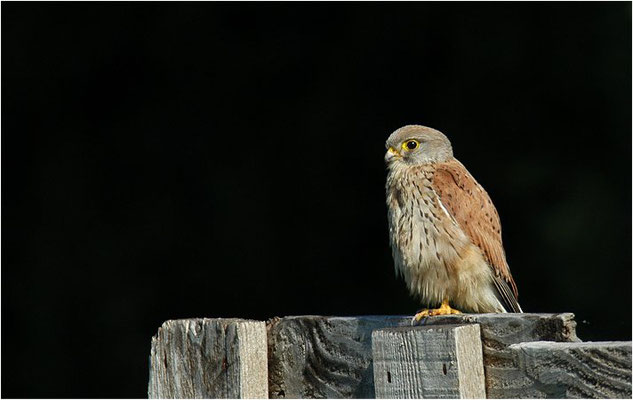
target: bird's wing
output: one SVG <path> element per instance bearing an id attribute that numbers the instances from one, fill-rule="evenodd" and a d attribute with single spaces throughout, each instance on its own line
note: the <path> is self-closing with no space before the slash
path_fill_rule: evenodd
<path id="1" fill-rule="evenodd" d="M 515 312 L 522 312 L 517 300 L 518 294 L 516 285 L 512 277 L 506 260 L 502 242 L 500 220 L 497 212 L 488 194 L 477 182 L 460 162 L 454 159 L 447 162 L 437 164 L 432 184 L 433 188 L 438 195 L 441 203 L 444 207 L 474 244 L 479 247 L 483 255 L 494 272 L 494 280 L 500 299 Z"/>

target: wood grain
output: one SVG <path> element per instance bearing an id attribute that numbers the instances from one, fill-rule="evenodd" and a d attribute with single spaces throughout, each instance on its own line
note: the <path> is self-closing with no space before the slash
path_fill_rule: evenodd
<path id="1" fill-rule="evenodd" d="M 410 316 L 370 316 L 348 317 L 296 316 L 268 320 L 269 372 L 269 398 L 375 398 L 371 342 L 372 330 L 401 326 L 410 326 Z M 480 325 L 487 392 L 487 397 L 506 398 L 520 397 L 517 393 L 523 386 L 514 380 L 515 376 L 520 377 L 514 355 L 508 348 L 511 344 L 542 340 L 563 342 L 578 341 L 572 314 L 465 314 L 431 317 L 425 321 L 426 326 L 475 323 Z"/>
<path id="2" fill-rule="evenodd" d="M 264 322 L 235 319 L 190 319 L 166 321 L 152 339 L 150 361 L 150 376 L 148 392 L 149 398 L 267 398 L 268 388 L 266 330 Z"/>
<path id="3" fill-rule="evenodd" d="M 371 347 L 371 335 L 373 330 L 390 326 L 410 326 L 410 317 L 394 316 L 327 317 L 319 316 L 297 316 L 274 319 L 268 322 L 269 366 L 269 398 L 374 398 L 374 390 Z"/>
<path id="4" fill-rule="evenodd" d="M 484 366 L 487 394 L 487 398 L 521 398 L 525 386 L 523 381 L 524 377 L 518 368 L 514 352 L 509 349 L 510 345 L 523 342 L 544 341 L 567 342 L 578 342 L 575 329 L 576 325 L 573 314 L 569 313 L 559 314 L 520 314 L 509 313 L 505 314 L 468 314 L 454 315 L 442 317 L 443 320 L 429 318 L 426 324 L 469 323 L 480 323 L 482 336 Z"/>
<path id="5" fill-rule="evenodd" d="M 485 398 L 485 387 L 480 329 L 476 323 L 468 325 L 441 325 L 418 327 L 387 328 L 374 331 L 372 338 L 374 376 L 376 398 Z"/>
<path id="6" fill-rule="evenodd" d="M 558 398 L 631 398 L 632 394 L 631 385 L 631 342 L 596 342 L 574 343 L 533 342 L 517 344 L 509 347 L 516 357 L 523 387 L 518 397 L 529 398 L 553 397 Z"/>

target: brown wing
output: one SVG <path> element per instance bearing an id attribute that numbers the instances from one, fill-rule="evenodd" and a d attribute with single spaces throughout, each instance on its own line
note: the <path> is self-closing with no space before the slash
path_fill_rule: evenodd
<path id="1" fill-rule="evenodd" d="M 495 273 L 495 284 L 501 300 L 515 312 L 522 312 L 517 300 L 518 292 L 507 263 L 502 243 L 500 222 L 498 214 L 488 194 L 475 180 L 460 162 L 454 159 L 447 162 L 437 164 L 432 185 L 440 200 L 443 205 L 474 244 L 480 248 L 485 258 Z"/>

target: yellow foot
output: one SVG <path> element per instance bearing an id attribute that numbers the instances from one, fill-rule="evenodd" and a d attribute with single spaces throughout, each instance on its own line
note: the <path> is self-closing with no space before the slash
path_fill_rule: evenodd
<path id="1" fill-rule="evenodd" d="M 412 322 L 414 324 L 425 318 L 432 316 L 443 315 L 458 314 L 462 313 L 458 310 L 454 309 L 450 307 L 448 300 L 444 300 L 439 308 L 435 309 L 426 309 L 419 312 L 413 317 Z"/>

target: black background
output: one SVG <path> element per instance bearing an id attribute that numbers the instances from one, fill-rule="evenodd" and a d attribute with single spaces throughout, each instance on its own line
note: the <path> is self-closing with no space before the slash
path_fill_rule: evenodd
<path id="1" fill-rule="evenodd" d="M 501 215 L 505 247 L 525 312 L 575 312 L 582 340 L 631 340 L 631 3 L 502 4 L 454 3 L 361 4 L 83 3 L 2 3 L 2 397 L 146 397 L 150 340 L 163 320 L 188 317 L 239 317 L 260 319 L 293 314 L 359 315 L 364 314 L 411 314 L 419 307 L 394 275 L 386 228 L 384 142 L 390 132 L 405 124 L 419 123 L 441 129 L 452 141 L 455 153 L 490 194 Z"/>

